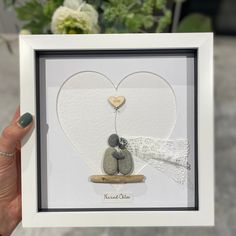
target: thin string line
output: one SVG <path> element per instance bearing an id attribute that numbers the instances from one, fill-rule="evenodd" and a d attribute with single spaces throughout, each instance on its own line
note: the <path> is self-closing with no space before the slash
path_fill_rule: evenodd
<path id="1" fill-rule="evenodd" d="M 118 136 L 117 127 L 117 117 L 118 109 L 115 109 L 115 117 L 114 122 L 115 132 Z"/>

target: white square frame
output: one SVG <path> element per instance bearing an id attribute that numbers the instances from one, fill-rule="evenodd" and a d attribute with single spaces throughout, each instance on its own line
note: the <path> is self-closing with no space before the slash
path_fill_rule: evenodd
<path id="1" fill-rule="evenodd" d="M 20 35 L 20 81 L 21 113 L 30 112 L 35 116 L 36 112 L 36 85 L 35 81 L 36 71 L 36 51 L 47 50 L 74 50 L 123 49 L 197 49 L 197 60 L 198 94 L 197 99 L 198 118 L 198 190 L 199 210 L 177 211 L 101 211 L 76 212 L 72 211 L 62 212 L 58 211 L 54 212 L 38 212 L 38 199 L 37 158 L 37 150 L 36 129 L 34 128 L 31 134 L 24 138 L 22 145 L 22 204 L 23 226 L 28 227 L 100 227 L 123 226 L 208 226 L 214 225 L 214 127 L 213 116 L 214 112 L 213 71 L 213 33 L 208 33 L 155 34 L 107 34 L 85 35 Z"/>

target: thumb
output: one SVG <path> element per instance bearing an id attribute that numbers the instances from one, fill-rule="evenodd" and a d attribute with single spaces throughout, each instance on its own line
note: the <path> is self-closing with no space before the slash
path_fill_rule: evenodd
<path id="1" fill-rule="evenodd" d="M 33 119 L 32 115 L 30 113 L 26 113 L 21 116 L 21 117 L 14 121 L 8 126 L 4 129 L 0 137 L 0 152 L 3 152 L 10 153 L 14 152 L 17 144 L 28 132 L 31 128 Z M 1 153 L 0 154 L 0 158 L 2 158 Z"/>

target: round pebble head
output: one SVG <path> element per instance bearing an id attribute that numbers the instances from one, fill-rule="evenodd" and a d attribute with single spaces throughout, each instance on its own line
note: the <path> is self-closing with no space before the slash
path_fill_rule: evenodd
<path id="1" fill-rule="evenodd" d="M 119 141 L 119 144 L 118 145 L 120 149 L 125 149 L 128 143 L 127 140 L 121 137 Z"/>
<path id="2" fill-rule="evenodd" d="M 118 146 L 119 144 L 119 136 L 117 134 L 113 134 L 109 136 L 111 137 L 108 138 L 108 142 L 109 146 L 114 147 Z"/>
<path id="3" fill-rule="evenodd" d="M 121 143 L 118 144 L 120 145 L 118 145 L 120 149 L 124 150 L 126 147 L 126 145 Z"/>

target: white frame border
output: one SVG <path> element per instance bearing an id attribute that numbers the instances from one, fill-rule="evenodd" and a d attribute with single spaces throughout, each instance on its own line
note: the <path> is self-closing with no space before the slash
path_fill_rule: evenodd
<path id="1" fill-rule="evenodd" d="M 36 96 L 35 83 L 36 70 L 35 63 L 35 51 L 40 50 L 59 50 L 102 49 L 198 49 L 198 102 L 198 174 L 199 210 L 179 211 L 110 211 L 88 212 L 37 212 L 37 172 L 36 129 L 33 129 L 32 133 L 23 139 L 22 146 L 22 215 L 24 227 L 101 227 L 124 226 L 214 226 L 214 124 L 213 120 L 214 116 L 214 94 L 213 90 L 214 86 L 213 75 L 213 33 L 184 33 L 148 34 L 144 34 L 107 34 L 85 35 L 20 35 L 20 84 L 21 114 L 29 112 L 35 116 L 36 112 L 36 107 L 35 100 Z"/>

